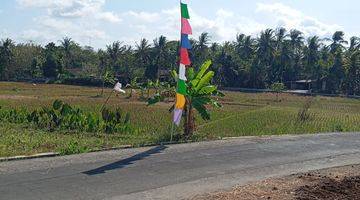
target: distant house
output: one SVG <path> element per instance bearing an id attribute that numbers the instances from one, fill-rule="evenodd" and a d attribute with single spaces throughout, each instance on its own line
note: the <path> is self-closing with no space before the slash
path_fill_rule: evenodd
<path id="1" fill-rule="evenodd" d="M 315 92 L 326 91 L 326 79 L 322 79 L 318 82 L 315 80 L 308 80 L 304 79 L 306 80 L 299 80 L 287 82 L 285 83 L 287 87 L 288 87 L 290 91 L 296 91 L 300 93 L 311 93 L 315 91 Z"/>
<path id="2" fill-rule="evenodd" d="M 290 89 L 293 90 L 311 90 L 313 85 L 316 81 L 314 80 L 298 80 L 296 81 L 291 81 L 290 84 Z"/>

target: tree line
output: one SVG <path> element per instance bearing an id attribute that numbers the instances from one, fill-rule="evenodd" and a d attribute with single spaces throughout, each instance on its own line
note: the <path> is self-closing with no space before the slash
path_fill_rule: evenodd
<path id="1" fill-rule="evenodd" d="M 360 95 L 360 39 L 352 36 L 347 42 L 342 31 L 335 32 L 331 38 L 321 38 L 317 36 L 306 38 L 300 30 L 287 30 L 282 27 L 275 30 L 267 29 L 261 32 L 258 37 L 238 33 L 234 41 L 228 41 L 221 44 L 211 41 L 211 36 L 207 33 L 202 33 L 197 40 L 191 40 L 193 48 L 190 52 L 193 67 L 197 68 L 208 59 L 213 61 L 211 68 L 215 73 L 214 83 L 222 87 L 260 88 L 268 88 L 275 83 L 283 83 L 289 87 L 292 82 L 303 80 L 311 80 L 311 89 L 316 92 L 320 92 L 336 94 Z M 171 73 L 165 73 L 178 68 L 178 59 L 179 41 L 170 41 L 163 35 L 151 42 L 147 39 L 143 39 L 134 45 L 125 45 L 117 40 L 103 49 L 96 50 L 89 46 L 81 46 L 70 38 L 66 37 L 59 41 L 57 46 L 53 41 L 44 46 L 30 42 L 17 44 L 9 38 L 0 41 L 0 80 L 4 81 L 31 80 L 44 78 L 57 81 L 80 78 L 101 79 L 108 75 L 116 77 L 126 84 L 135 79 L 144 81 L 151 80 L 157 80 Z"/>

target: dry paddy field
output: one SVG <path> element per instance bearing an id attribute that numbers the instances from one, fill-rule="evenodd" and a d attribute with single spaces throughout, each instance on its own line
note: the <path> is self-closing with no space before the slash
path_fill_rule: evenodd
<path id="1" fill-rule="evenodd" d="M 226 96 L 220 100 L 224 107 L 217 109 L 212 109 L 211 113 L 212 119 L 208 122 L 197 117 L 196 133 L 192 139 L 197 140 L 211 140 L 225 137 L 246 136 L 319 133 L 324 132 L 343 132 L 360 131 L 360 100 L 335 97 L 308 97 L 286 94 L 281 94 L 278 102 L 275 95 L 270 93 L 253 93 L 225 92 Z M 151 143 L 157 143 L 169 140 L 171 125 L 171 114 L 168 110 L 173 102 L 164 103 L 154 106 L 148 106 L 135 95 L 129 99 L 122 95 L 113 95 L 109 102 L 109 108 L 118 108 L 131 113 L 131 126 L 136 130 L 131 133 L 116 133 L 112 134 L 65 131 L 50 131 L 38 129 L 29 124 L 14 124 L 0 121 L 0 157 L 54 151 L 77 153 L 108 147 L 114 147 L 122 145 L 141 145 Z M 56 85 L 0 82 L 0 103 L 1 109 L 15 108 L 32 110 L 51 105 L 54 100 L 58 99 L 89 112 L 99 112 L 102 104 L 111 90 L 107 88 L 104 97 L 97 97 L 102 88 Z M 309 98 L 313 99 L 309 110 L 310 118 L 304 121 L 298 120 L 298 114 Z M 181 127 L 176 130 L 177 134 L 182 132 Z"/>

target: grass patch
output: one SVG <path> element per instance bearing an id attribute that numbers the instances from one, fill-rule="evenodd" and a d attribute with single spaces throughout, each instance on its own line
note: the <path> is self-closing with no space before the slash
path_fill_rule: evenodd
<path id="1" fill-rule="evenodd" d="M 225 107 L 212 110 L 212 119 L 208 121 L 203 121 L 200 116 L 196 116 L 197 122 L 196 133 L 193 140 L 215 139 L 223 137 L 261 135 L 270 135 L 331 132 L 338 131 L 360 131 L 360 100 L 335 97 L 315 97 L 311 106 L 307 111 L 312 118 L 304 121 L 298 120 L 299 112 L 307 101 L 308 97 L 280 93 L 278 101 L 273 93 L 253 93 L 225 92 L 226 96 L 219 100 Z M 129 133 L 118 133 L 108 134 L 96 132 L 92 133 L 58 130 L 51 132 L 35 129 L 27 124 L 15 124 L 0 122 L 0 157 L 6 156 L 25 155 L 44 152 L 55 151 L 67 154 L 80 153 L 98 149 L 123 145 L 129 145 L 139 146 L 150 143 L 158 143 L 170 140 L 171 121 L 172 115 L 168 112 L 171 102 L 148 107 L 145 102 L 138 101 L 136 95 L 129 100 L 124 96 L 114 96 L 109 101 L 109 108 L 115 110 L 118 106 L 125 112 L 131 112 L 131 125 L 136 131 Z M 51 107 L 54 100 L 59 99 L 81 109 L 85 112 L 99 112 L 100 108 L 106 97 L 96 97 L 100 92 L 100 88 L 57 85 L 52 85 L 0 82 L 0 106 L 7 108 L 25 108 L 31 111 L 46 106 Z M 181 126 L 175 132 L 182 132 Z M 104 94 L 108 94 L 111 90 L 106 90 Z"/>

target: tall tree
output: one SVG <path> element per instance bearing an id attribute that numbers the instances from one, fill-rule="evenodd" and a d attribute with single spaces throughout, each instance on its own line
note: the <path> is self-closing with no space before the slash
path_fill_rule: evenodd
<path id="1" fill-rule="evenodd" d="M 3 80 L 8 78 L 8 76 L 7 71 L 9 70 L 11 61 L 13 56 L 13 54 L 12 50 L 14 46 L 14 44 L 12 40 L 8 38 L 6 39 L 1 41 L 0 46 L 0 78 Z"/>
<path id="2" fill-rule="evenodd" d="M 333 94 L 338 93 L 339 93 L 341 88 L 344 81 L 345 76 L 345 72 L 343 62 L 343 57 L 342 53 L 340 49 L 338 49 L 334 54 L 334 64 L 330 67 L 329 71 L 328 80 L 327 78 L 328 86 L 328 91 Z"/>
<path id="3" fill-rule="evenodd" d="M 67 37 L 66 37 L 61 41 L 61 48 L 64 55 L 63 54 L 64 64 L 65 69 L 68 69 L 73 67 L 73 54 L 72 50 L 73 50 L 74 43 L 71 38 Z"/>
<path id="4" fill-rule="evenodd" d="M 352 95 L 359 95 L 360 93 L 360 59 L 359 42 L 359 38 L 355 37 L 351 37 L 350 40 L 350 45 L 347 53 L 345 58 L 346 76 L 346 90 L 347 94 Z"/>
<path id="5" fill-rule="evenodd" d="M 167 48 L 167 40 L 165 36 L 160 36 L 160 37 L 154 40 L 154 46 L 153 50 L 154 58 L 154 65 L 150 66 L 146 69 L 146 73 L 145 76 L 150 78 L 154 80 L 155 79 L 159 79 L 159 69 L 163 70 L 164 69 L 168 68 L 170 66 L 166 66 L 167 62 L 168 53 Z"/>
<path id="6" fill-rule="evenodd" d="M 205 32 L 199 36 L 199 37 L 197 41 L 195 41 L 193 52 L 194 52 L 193 59 L 195 67 L 196 66 L 201 66 L 201 64 L 207 60 L 209 55 L 209 49 L 208 45 L 210 44 L 210 37 L 209 33 Z"/>
<path id="7" fill-rule="evenodd" d="M 273 68 L 272 72 L 272 76 L 273 78 L 272 82 L 279 83 L 281 83 L 285 81 L 288 81 L 290 76 L 292 76 L 291 65 L 292 55 L 290 49 L 290 44 L 288 40 L 286 40 L 287 36 L 287 32 L 285 28 L 278 28 L 275 32 L 275 41 L 276 39 L 274 58 L 274 63 L 272 67 Z"/>
<path id="8" fill-rule="evenodd" d="M 269 85 L 273 82 L 274 77 L 273 76 L 273 70 L 272 68 L 274 59 L 275 47 L 275 42 L 274 31 L 271 29 L 265 29 L 267 30 L 261 32 L 260 37 L 257 42 L 257 61 L 255 65 L 252 66 L 257 68 L 255 69 L 257 70 L 252 70 L 252 74 L 253 80 L 251 80 L 255 83 L 258 83 L 263 81 Z M 260 85 L 255 84 L 259 87 Z M 258 80 L 255 79 L 260 79 Z"/>
<path id="9" fill-rule="evenodd" d="M 136 55 L 138 61 L 138 65 L 143 68 L 146 68 L 149 63 L 150 59 L 150 57 L 151 45 L 150 45 L 148 40 L 144 39 L 141 39 L 140 43 L 136 43 L 135 55 Z"/>
<path id="10" fill-rule="evenodd" d="M 292 71 L 294 72 L 292 80 L 296 80 L 297 79 L 302 78 L 301 75 L 303 68 L 303 62 L 302 64 L 303 55 L 302 48 L 304 41 L 303 33 L 302 32 L 295 29 L 290 31 L 290 36 L 289 34 L 290 40 L 290 45 L 292 49 Z"/>
<path id="11" fill-rule="evenodd" d="M 334 54 L 339 51 L 343 51 L 344 47 L 344 44 L 346 44 L 349 42 L 345 41 L 344 36 L 345 35 L 344 32 L 340 31 L 336 31 L 333 35 L 332 38 L 332 42 L 330 46 L 331 52 L 332 53 Z"/>
<path id="12" fill-rule="evenodd" d="M 119 64 L 119 60 L 124 50 L 124 47 L 122 46 L 122 42 L 117 41 L 115 42 L 114 42 L 110 45 L 107 46 L 107 53 L 109 57 L 111 70 L 112 70 L 116 73 L 117 72 L 119 72 L 120 68 Z"/>
<path id="13" fill-rule="evenodd" d="M 57 46 L 56 47 L 55 43 L 51 42 L 45 46 L 45 62 L 44 62 L 42 67 L 44 76 L 48 78 L 56 79 L 63 71 L 60 58 L 59 59 L 59 54 Z"/>
<path id="14" fill-rule="evenodd" d="M 315 36 L 308 38 L 308 42 L 307 40 L 308 45 L 305 49 L 305 67 L 304 76 L 308 79 L 314 80 L 316 81 L 314 89 L 318 91 L 321 90 L 322 84 L 321 86 L 321 81 L 324 76 L 324 70 L 320 63 L 321 54 L 320 53 L 319 49 L 321 45 L 319 37 Z"/>

